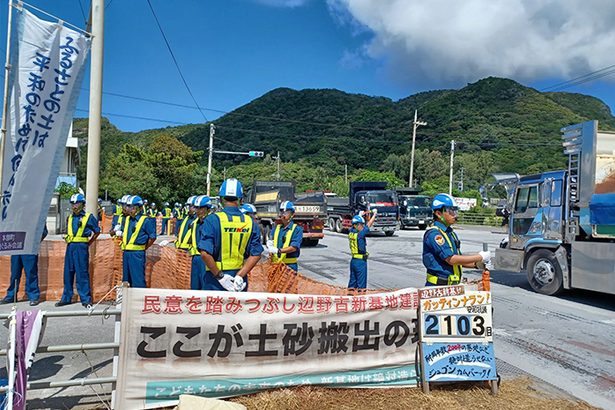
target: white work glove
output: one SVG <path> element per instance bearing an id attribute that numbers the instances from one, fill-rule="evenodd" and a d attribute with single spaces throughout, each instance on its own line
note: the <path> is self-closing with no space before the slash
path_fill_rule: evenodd
<path id="1" fill-rule="evenodd" d="M 115 232 L 116 236 L 121 238 L 123 234 L 124 233 L 120 230 L 116 230 Z"/>
<path id="2" fill-rule="evenodd" d="M 121 230 L 121 226 L 120 224 L 116 224 L 113 229 L 115 231 L 119 231 Z"/>
<path id="3" fill-rule="evenodd" d="M 244 290 L 246 286 L 246 284 L 241 276 L 237 275 L 234 278 L 234 290 L 238 292 L 240 292 Z"/>
<path id="4" fill-rule="evenodd" d="M 480 251 L 479 254 L 481 256 L 482 260 L 485 264 L 489 264 L 491 260 L 491 252 L 489 251 Z"/>
<path id="5" fill-rule="evenodd" d="M 268 248 L 267 248 L 270 254 L 277 255 L 279 250 L 277 247 L 273 246 L 268 246 Z"/>
<path id="6" fill-rule="evenodd" d="M 363 217 L 365 215 L 365 211 L 360 211 L 359 214 L 359 216 Z"/>
<path id="7" fill-rule="evenodd" d="M 378 212 L 377 208 L 376 208 L 372 210 L 372 212 L 374 215 L 378 213 Z"/>
<path id="8" fill-rule="evenodd" d="M 235 291 L 234 279 L 231 275 L 225 274 L 224 275 L 221 279 L 218 279 L 218 280 L 223 288 L 228 291 Z"/>
<path id="9" fill-rule="evenodd" d="M 273 240 L 267 240 L 266 244 L 267 248 L 275 247 L 274 246 Z"/>
<path id="10" fill-rule="evenodd" d="M 162 240 L 159 245 L 162 247 L 167 247 L 165 246 L 169 245 L 170 241 L 168 240 Z"/>

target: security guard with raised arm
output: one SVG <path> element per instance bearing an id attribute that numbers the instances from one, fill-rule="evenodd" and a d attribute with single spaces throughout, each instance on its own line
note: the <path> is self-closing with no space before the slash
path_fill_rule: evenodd
<path id="1" fill-rule="evenodd" d="M 348 288 L 363 289 L 367 288 L 367 261 L 369 254 L 367 251 L 366 236 L 370 231 L 376 218 L 377 210 L 374 208 L 374 212 L 367 223 L 362 215 L 357 215 L 352 218 L 352 227 L 348 235 L 351 254 L 350 273 Z"/>
<path id="2" fill-rule="evenodd" d="M 236 179 L 232 178 L 224 181 L 220 189 L 219 194 L 224 203 L 224 208 L 220 211 L 207 218 L 200 228 L 202 232 L 197 244 L 199 250 L 208 270 L 205 275 L 204 290 L 214 290 L 241 291 L 247 288 L 247 275 L 260 259 L 263 248 L 260 242 L 260 228 L 249 216 L 243 214 L 239 208 L 239 202 L 243 195 L 242 184 Z"/>
<path id="3" fill-rule="evenodd" d="M 460 241 L 452 226 L 457 220 L 458 208 L 453 197 L 448 194 L 442 193 L 435 196 L 432 201 L 432 208 L 434 220 L 434 225 L 425 232 L 423 240 L 423 263 L 427 271 L 426 286 L 443 286 L 460 284 L 462 276 L 462 267 L 475 268 L 483 267 L 490 262 L 491 255 L 490 251 L 483 251 L 473 255 L 462 255 L 460 247 Z"/>
<path id="4" fill-rule="evenodd" d="M 272 256 L 273 263 L 283 263 L 296 272 L 298 270 L 297 261 L 300 254 L 300 249 L 303 236 L 303 231 L 302 227 L 295 224 L 292 220 L 295 212 L 294 204 L 289 201 L 283 201 L 280 206 L 281 215 L 280 216 L 281 222 L 275 226 L 273 234 L 273 239 L 267 242 L 269 251 Z"/>
<path id="5" fill-rule="evenodd" d="M 145 274 L 146 256 L 145 251 L 154 243 L 156 236 L 155 223 L 142 212 L 143 206 L 143 200 L 138 196 L 130 196 L 127 200 L 126 208 L 128 213 L 124 221 L 122 231 L 122 241 L 120 246 L 123 251 L 123 276 L 122 280 L 129 282 L 131 287 L 138 287 L 142 288 L 146 287 Z"/>
<path id="6" fill-rule="evenodd" d="M 91 308 L 92 298 L 91 294 L 89 270 L 89 245 L 94 242 L 100 233 L 100 228 L 96 217 L 90 213 L 84 212 L 85 198 L 82 194 L 73 194 L 70 199 L 72 210 L 72 214 L 68 217 L 67 226 L 67 234 L 64 238 L 67 244 L 64 263 L 64 290 L 60 301 L 56 302 L 55 306 L 59 307 L 72 303 L 73 289 L 76 280 L 76 287 L 82 305 L 87 308 Z"/>

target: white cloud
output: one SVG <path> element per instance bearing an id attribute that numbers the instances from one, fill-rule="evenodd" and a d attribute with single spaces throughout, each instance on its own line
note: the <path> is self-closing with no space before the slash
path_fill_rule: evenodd
<path id="1" fill-rule="evenodd" d="M 311 0 L 254 0 L 257 2 L 266 5 L 276 7 L 286 7 L 291 8 L 300 7 L 304 5 Z"/>
<path id="2" fill-rule="evenodd" d="M 521 80 L 534 80 L 553 76 L 572 77 L 615 64 L 615 23 L 615 1 L 610 0 L 403 0 L 327 0 L 330 12 L 340 24 L 360 24 L 373 32 L 373 38 L 364 46 L 369 57 L 385 60 L 389 69 L 399 80 L 415 82 L 419 81 L 442 85 L 474 80 L 490 75 L 509 77 Z"/>

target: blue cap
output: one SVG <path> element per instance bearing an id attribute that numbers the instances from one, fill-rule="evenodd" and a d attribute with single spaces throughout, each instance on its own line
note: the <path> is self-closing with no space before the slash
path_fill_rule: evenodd
<path id="1" fill-rule="evenodd" d="M 432 201 L 431 208 L 433 211 L 438 210 L 442 208 L 457 208 L 454 198 L 450 195 L 445 193 L 440 193 L 435 196 Z"/>
<path id="2" fill-rule="evenodd" d="M 246 203 L 241 206 L 240 211 L 245 214 L 256 214 L 257 212 L 257 211 L 254 205 L 247 203 Z"/>
<path id="3" fill-rule="evenodd" d="M 290 211 L 295 212 L 295 208 L 293 203 L 290 201 L 285 201 L 280 204 L 280 210 L 283 211 Z"/>
<path id="4" fill-rule="evenodd" d="M 224 181 L 221 186 L 219 192 L 219 197 L 230 197 L 243 198 L 243 193 L 242 184 L 236 178 L 231 178 Z"/>
<path id="5" fill-rule="evenodd" d="M 352 224 L 365 224 L 365 220 L 362 216 L 358 215 L 355 215 L 352 219 Z"/>
<path id="6" fill-rule="evenodd" d="M 85 203 L 86 201 L 84 195 L 77 193 L 78 194 L 73 194 L 70 199 L 70 203 L 74 204 L 79 203 Z"/>
<path id="7" fill-rule="evenodd" d="M 204 208 L 202 207 L 210 208 L 212 207 L 212 203 L 210 197 L 206 195 L 199 195 L 194 198 L 193 203 L 192 205 L 199 208 Z"/>
<path id="8" fill-rule="evenodd" d="M 143 201 L 141 197 L 137 195 L 133 195 L 135 196 L 131 196 L 127 199 L 126 204 L 130 206 L 136 206 L 143 205 Z"/>

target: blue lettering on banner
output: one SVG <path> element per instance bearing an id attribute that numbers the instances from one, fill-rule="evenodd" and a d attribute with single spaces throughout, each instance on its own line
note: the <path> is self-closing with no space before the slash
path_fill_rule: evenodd
<path id="1" fill-rule="evenodd" d="M 487 343 L 442 343 L 422 344 L 423 351 L 422 358 L 425 375 L 428 382 L 453 381 L 470 381 L 493 380 L 497 379 L 495 364 L 495 356 L 492 342 Z"/>
<path id="2" fill-rule="evenodd" d="M 146 405 L 179 400 L 180 394 L 189 394 L 212 398 L 226 397 L 249 394 L 273 388 L 289 387 L 307 385 L 323 385 L 335 388 L 412 386 L 417 382 L 415 365 L 404 366 L 358 371 L 337 372 L 307 375 L 292 375 L 257 378 L 186 380 L 156 381 L 148 382 L 146 388 Z"/>

